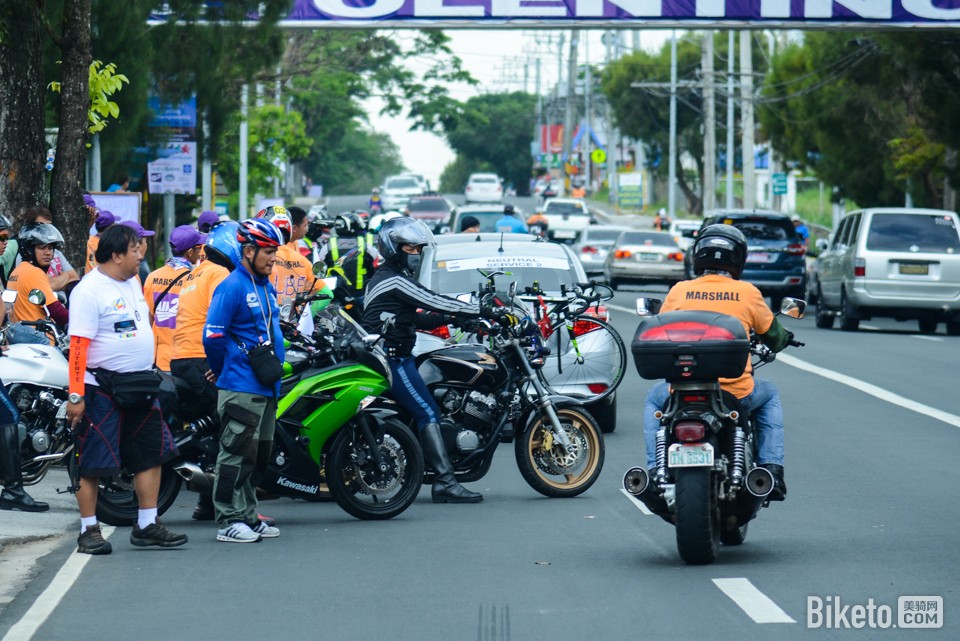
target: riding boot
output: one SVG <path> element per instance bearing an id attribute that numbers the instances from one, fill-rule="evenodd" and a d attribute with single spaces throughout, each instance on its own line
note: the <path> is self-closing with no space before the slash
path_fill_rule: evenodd
<path id="1" fill-rule="evenodd" d="M 785 484 L 785 476 L 783 466 L 776 464 L 762 464 L 759 466 L 765 468 L 772 474 L 774 481 L 774 486 L 769 496 L 769 501 L 784 501 L 787 494 L 787 488 Z"/>
<path id="2" fill-rule="evenodd" d="M 0 510 L 20 510 L 26 512 L 41 512 L 49 509 L 49 504 L 35 501 L 23 488 L 22 475 L 19 457 L 18 429 L 16 424 L 11 423 L 0 426 L 0 476 L 4 481 L 5 485 L 0 497 Z"/>
<path id="3" fill-rule="evenodd" d="M 647 485 L 644 491 L 636 496 L 651 512 L 669 523 L 674 524 L 675 520 L 674 514 L 670 512 L 666 500 L 655 484 L 651 480 Z M 651 479 L 655 471 L 651 470 Z"/>
<path id="4" fill-rule="evenodd" d="M 422 428 L 420 435 L 420 440 L 426 463 L 435 473 L 432 488 L 432 499 L 434 503 L 474 503 L 483 501 L 482 494 L 472 492 L 463 487 L 456 481 L 452 464 L 446 452 L 438 423 L 429 423 Z"/>

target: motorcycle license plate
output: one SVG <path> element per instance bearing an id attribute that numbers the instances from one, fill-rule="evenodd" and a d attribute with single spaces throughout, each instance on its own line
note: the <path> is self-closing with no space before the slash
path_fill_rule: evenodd
<path id="1" fill-rule="evenodd" d="M 573 230 L 556 230 L 554 233 L 554 238 L 561 239 L 572 239 L 576 237 L 577 233 Z"/>
<path id="2" fill-rule="evenodd" d="M 672 468 L 689 467 L 700 467 L 713 466 L 714 462 L 714 451 L 712 445 L 708 443 L 691 444 L 689 445 L 676 443 L 670 446 L 668 450 L 668 466 Z"/>

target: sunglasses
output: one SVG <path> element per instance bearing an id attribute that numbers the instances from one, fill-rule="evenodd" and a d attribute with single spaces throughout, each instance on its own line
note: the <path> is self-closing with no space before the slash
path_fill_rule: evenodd
<path id="1" fill-rule="evenodd" d="M 5 242 L 9 241 L 10 237 L 9 234 L 0 234 L 0 242 Z"/>

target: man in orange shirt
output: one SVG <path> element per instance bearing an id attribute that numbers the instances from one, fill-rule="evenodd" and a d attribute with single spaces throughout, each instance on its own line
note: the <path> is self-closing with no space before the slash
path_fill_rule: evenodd
<path id="1" fill-rule="evenodd" d="M 739 280 L 747 256 L 747 240 L 741 231 L 732 226 L 719 224 L 709 226 L 700 233 L 693 248 L 695 279 L 681 282 L 672 287 L 659 312 L 679 310 L 701 310 L 721 313 L 739 318 L 747 332 L 754 331 L 765 345 L 776 352 L 786 348 L 793 335 L 781 325 L 766 304 L 760 292 L 753 284 Z M 720 379 L 721 388 L 737 397 L 745 410 L 749 411 L 757 428 L 757 463 L 771 472 L 776 482 L 770 500 L 784 500 L 786 493 L 783 465 L 784 456 L 782 404 L 776 387 L 771 381 L 753 379 L 749 355 L 744 374 L 735 379 Z M 654 413 L 663 407 L 669 395 L 669 385 L 661 381 L 648 392 L 644 408 L 644 432 L 649 468 L 655 464 L 656 448 L 656 434 L 661 425 Z"/>
<path id="2" fill-rule="evenodd" d="M 192 225 L 184 225 L 176 228 L 170 234 L 170 244 L 173 255 L 162 267 L 149 274 L 143 289 L 154 330 L 155 354 L 155 363 L 160 370 L 169 373 L 173 339 L 177 324 L 177 312 L 184 279 L 193 269 L 203 244 L 208 236 L 199 232 Z"/>
<path id="3" fill-rule="evenodd" d="M 18 249 L 21 261 L 9 277 L 7 288 L 18 292 L 13 307 L 12 319 L 15 323 L 9 331 L 8 336 L 11 343 L 51 343 L 51 338 L 21 323 L 25 321 L 36 321 L 50 316 L 60 328 L 65 328 L 69 317 L 66 307 L 58 300 L 53 292 L 47 272 L 57 250 L 63 247 L 63 237 L 53 225 L 44 223 L 31 223 L 23 226 L 18 235 Z M 34 290 L 39 290 L 45 298 L 43 306 L 29 302 L 29 293 Z"/>

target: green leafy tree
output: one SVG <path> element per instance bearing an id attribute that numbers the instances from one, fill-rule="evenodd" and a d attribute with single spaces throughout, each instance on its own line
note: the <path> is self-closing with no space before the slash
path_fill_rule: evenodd
<path id="1" fill-rule="evenodd" d="M 110 63 L 105 66 L 100 60 L 95 60 L 90 64 L 89 85 L 90 105 L 88 113 L 89 124 L 88 131 L 92 135 L 101 132 L 106 128 L 110 118 L 117 119 L 121 113 L 118 104 L 110 99 L 112 95 L 120 91 L 124 82 L 129 83 L 129 79 L 125 75 L 116 73 L 116 64 Z M 49 86 L 52 91 L 59 93 L 62 86 L 60 82 L 54 81 Z"/>

